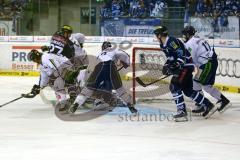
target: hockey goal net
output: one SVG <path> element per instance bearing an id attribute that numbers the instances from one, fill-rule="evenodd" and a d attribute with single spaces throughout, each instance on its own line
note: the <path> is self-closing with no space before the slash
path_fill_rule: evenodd
<path id="1" fill-rule="evenodd" d="M 161 100 L 167 100 L 171 99 L 169 88 L 170 77 L 168 77 L 153 84 L 149 85 L 145 87 L 141 85 L 136 81 L 136 77 L 138 77 L 146 84 L 148 84 L 157 80 L 163 77 L 162 72 L 162 68 L 166 61 L 166 59 L 165 55 L 160 49 L 156 48 L 147 48 L 135 47 L 134 49 L 133 47 L 132 58 L 132 91 L 133 99 L 134 103 L 143 102 L 155 102 Z"/>

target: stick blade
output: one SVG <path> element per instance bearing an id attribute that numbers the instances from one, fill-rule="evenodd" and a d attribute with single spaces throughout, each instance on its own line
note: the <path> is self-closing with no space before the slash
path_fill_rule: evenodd
<path id="1" fill-rule="evenodd" d="M 139 77 L 134 78 L 136 79 L 136 80 L 141 86 L 146 87 L 146 84 L 144 83 L 143 82 Z"/>

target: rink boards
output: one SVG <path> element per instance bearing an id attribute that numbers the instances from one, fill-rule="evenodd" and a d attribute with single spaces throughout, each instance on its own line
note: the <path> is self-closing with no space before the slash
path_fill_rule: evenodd
<path id="1" fill-rule="evenodd" d="M 49 45 L 50 36 L 12 36 L 6 37 L 2 36 L 0 39 L 0 52 L 1 56 L 0 63 L 0 76 L 39 76 L 38 68 L 36 64 L 29 61 L 27 57 L 28 52 L 32 49 L 39 49 L 43 45 Z M 226 91 L 236 93 L 240 93 L 240 86 L 239 82 L 240 74 L 240 47 L 239 40 L 217 40 L 209 39 L 208 42 L 213 46 L 214 42 L 215 50 L 218 55 L 219 63 L 216 80 L 216 86 L 223 91 Z M 134 47 L 140 47 L 159 48 L 158 42 L 154 38 L 148 37 L 99 37 L 93 36 L 95 37 L 86 37 L 86 43 L 83 45 L 88 54 L 93 56 L 97 55 L 101 48 L 102 42 L 106 40 L 113 42 L 113 46 L 123 49 L 132 57 L 132 51 Z M 131 76 L 130 78 L 127 80 L 131 80 Z"/>

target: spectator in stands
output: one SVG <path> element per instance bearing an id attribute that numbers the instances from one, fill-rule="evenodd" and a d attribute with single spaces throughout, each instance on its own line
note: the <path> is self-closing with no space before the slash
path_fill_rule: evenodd
<path id="1" fill-rule="evenodd" d="M 158 0 L 155 4 L 155 6 L 151 13 L 151 17 L 164 17 L 164 9 L 167 8 L 167 3 L 166 5 L 165 1 L 161 0 Z"/>
<path id="2" fill-rule="evenodd" d="M 145 4 L 143 0 L 139 0 L 139 4 L 137 10 L 137 17 L 141 17 L 142 18 L 146 17 L 146 9 Z"/>
<path id="3" fill-rule="evenodd" d="M 137 17 L 138 13 L 139 0 L 132 0 L 130 3 L 129 12 L 131 17 Z"/>
<path id="4" fill-rule="evenodd" d="M 232 10 L 234 14 L 234 15 L 239 16 L 240 16 L 240 2 L 237 0 L 233 0 L 232 6 Z"/>
<path id="5" fill-rule="evenodd" d="M 111 10 L 107 3 L 103 3 L 105 4 L 101 7 L 100 12 L 100 16 L 103 18 L 111 18 Z"/>
<path id="6" fill-rule="evenodd" d="M 115 18 L 119 18 L 121 15 L 121 8 L 119 3 L 118 0 L 113 0 L 112 3 L 112 17 Z"/>

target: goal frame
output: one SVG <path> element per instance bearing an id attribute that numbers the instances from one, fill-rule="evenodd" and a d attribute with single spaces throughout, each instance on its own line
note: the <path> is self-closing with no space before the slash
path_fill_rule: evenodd
<path id="1" fill-rule="evenodd" d="M 133 104 L 136 104 L 136 73 L 135 75 L 136 71 L 136 54 L 137 50 L 141 50 L 156 51 L 163 51 L 159 48 L 155 48 L 145 47 L 133 47 L 132 52 L 132 92 Z"/>

